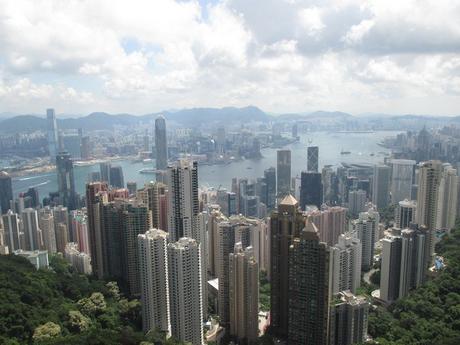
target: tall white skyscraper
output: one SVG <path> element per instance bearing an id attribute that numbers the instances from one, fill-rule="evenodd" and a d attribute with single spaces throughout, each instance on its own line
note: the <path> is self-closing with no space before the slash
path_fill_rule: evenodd
<path id="1" fill-rule="evenodd" d="M 230 334 L 241 340 L 245 340 L 250 343 L 257 340 L 258 336 L 258 320 L 259 298 L 259 269 L 252 247 L 247 247 L 244 251 L 240 241 L 235 245 L 234 252 L 229 255 L 229 260 L 230 312 Z"/>
<path id="2" fill-rule="evenodd" d="M 143 234 L 138 235 L 138 244 L 141 296 L 143 328 L 144 332 L 152 330 L 158 330 L 169 334 L 171 333 L 170 324 L 169 286 L 168 279 L 168 253 L 167 248 L 168 234 L 162 230 L 152 229 Z"/>
<path id="3" fill-rule="evenodd" d="M 440 186 L 438 194 L 438 203 L 437 220 L 436 229 L 445 229 L 449 230 L 454 227 L 457 214 L 457 206 L 458 184 L 458 178 L 456 169 L 453 169 L 450 164 L 444 164 L 440 182 Z"/>
<path id="4" fill-rule="evenodd" d="M 419 181 L 417 197 L 416 222 L 420 227 L 425 227 L 427 232 L 427 249 L 425 263 L 427 268 L 431 265 L 434 259 L 434 248 L 435 240 L 434 236 L 440 214 L 438 212 L 438 202 L 441 188 L 442 166 L 441 161 L 429 161 L 421 164 L 419 171 Z"/>
<path id="5" fill-rule="evenodd" d="M 201 279 L 201 260 L 200 245 L 196 240 L 183 237 L 176 242 L 168 244 L 168 265 L 169 287 L 170 307 L 171 335 L 177 339 L 195 345 L 202 345 L 204 341 L 204 336 L 202 324 L 203 314 Z"/>
<path id="6" fill-rule="evenodd" d="M 392 159 L 391 162 L 392 169 L 391 186 L 391 201 L 394 205 L 405 199 L 411 199 L 412 182 L 412 178 L 414 169 L 415 161 L 411 160 L 401 159 Z"/>
<path id="7" fill-rule="evenodd" d="M 40 250 L 42 243 L 41 231 L 39 227 L 38 216 L 36 210 L 31 208 L 26 208 L 21 215 L 23 226 L 25 250 Z"/>
<path id="8" fill-rule="evenodd" d="M 375 211 L 371 210 L 367 212 L 363 212 L 359 214 L 359 219 L 352 222 L 353 227 L 353 231 L 355 231 L 357 236 L 361 241 L 362 249 L 362 271 L 369 271 L 372 267 L 373 264 L 374 248 L 377 237 L 378 226 L 379 222 L 379 214 Z"/>
<path id="9" fill-rule="evenodd" d="M 360 240 L 351 236 L 350 234 L 342 234 L 339 238 L 338 244 L 331 248 L 332 254 L 332 293 L 335 294 L 345 290 L 349 290 L 354 293 L 356 293 L 356 289 L 360 287 L 361 275 L 361 253 L 362 249 Z"/>
<path id="10" fill-rule="evenodd" d="M 358 215 L 359 213 L 364 211 L 367 200 L 367 198 L 366 191 L 362 190 L 351 190 L 353 191 L 349 191 L 348 198 L 348 204 L 350 213 L 354 215 Z"/>
<path id="11" fill-rule="evenodd" d="M 56 156 L 58 152 L 58 131 L 56 118 L 54 109 L 47 109 L 47 126 L 48 148 L 51 161 L 53 162 L 56 160 Z"/>
<path id="12" fill-rule="evenodd" d="M 13 210 L 8 210 L 8 212 L 2 216 L 4 236 L 5 245 L 7 246 L 10 253 L 16 250 L 25 248 L 21 248 L 20 233 L 20 220 L 17 214 L 12 211 Z"/>
<path id="13" fill-rule="evenodd" d="M 168 167 L 167 181 L 169 190 L 168 219 L 168 229 L 171 241 L 176 241 L 183 237 L 189 237 L 199 240 L 199 223 L 198 216 L 199 210 L 198 187 L 198 167 L 197 162 L 193 162 L 185 160 L 180 160 L 176 165 Z"/>

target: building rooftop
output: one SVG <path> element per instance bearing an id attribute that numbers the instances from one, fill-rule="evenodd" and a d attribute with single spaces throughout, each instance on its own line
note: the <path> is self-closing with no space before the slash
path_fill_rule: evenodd
<path id="1" fill-rule="evenodd" d="M 280 205 L 290 205 L 294 206 L 298 204 L 298 202 L 293 196 L 289 194 L 281 201 Z"/>

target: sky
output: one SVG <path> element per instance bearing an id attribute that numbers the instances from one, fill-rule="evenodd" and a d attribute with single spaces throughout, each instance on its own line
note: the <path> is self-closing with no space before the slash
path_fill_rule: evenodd
<path id="1" fill-rule="evenodd" d="M 270 113 L 306 112 L 320 110 L 335 110 L 358 114 L 366 113 L 460 115 L 460 0 L 375 0 L 371 1 L 337 0 L 308 1 L 296 0 L 201 0 L 197 1 L 145 0 L 0 0 L 0 112 L 44 113 L 46 108 L 54 107 L 57 113 L 86 114 L 95 111 L 142 114 L 171 109 L 255 105 Z"/>

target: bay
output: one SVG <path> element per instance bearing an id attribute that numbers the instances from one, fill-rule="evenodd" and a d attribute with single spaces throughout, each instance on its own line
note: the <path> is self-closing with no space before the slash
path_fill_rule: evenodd
<path id="1" fill-rule="evenodd" d="M 377 131 L 364 133 L 314 132 L 301 134 L 300 141 L 283 147 L 283 149 L 291 149 L 292 171 L 292 177 L 300 176 L 300 172 L 306 169 L 307 161 L 307 146 L 312 145 L 319 147 L 319 165 L 320 169 L 325 165 L 338 166 L 341 162 L 350 163 L 371 164 L 382 163 L 386 155 L 391 154 L 389 150 L 378 145 L 385 137 L 393 137 L 401 131 Z M 277 149 L 265 148 L 262 152 L 263 158 L 256 160 L 242 160 L 226 165 L 199 165 L 199 184 L 203 187 L 218 187 L 230 189 L 232 177 L 255 179 L 262 176 L 265 169 L 276 166 Z M 56 173 L 35 174 L 13 178 L 13 192 L 15 196 L 31 187 L 37 187 L 41 199 L 57 189 L 57 178 Z M 138 162 L 134 163 L 130 160 L 113 161 L 111 165 L 120 165 L 123 169 L 125 183 L 134 180 L 139 188 L 153 179 L 155 175 L 142 174 L 138 172 L 142 169 L 154 167 Z M 91 172 L 99 171 L 99 164 L 85 166 L 74 166 L 75 185 L 77 192 L 82 195 L 85 193 L 85 185 Z M 342 155 L 340 151 L 349 151 L 350 154 Z"/>

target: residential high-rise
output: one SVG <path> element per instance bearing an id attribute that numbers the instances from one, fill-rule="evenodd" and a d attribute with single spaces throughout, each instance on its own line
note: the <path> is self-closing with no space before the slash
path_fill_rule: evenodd
<path id="1" fill-rule="evenodd" d="M 404 229 L 409 227 L 411 223 L 415 222 L 416 206 L 416 202 L 412 200 L 404 200 L 399 202 L 397 207 L 395 210 L 395 227 L 400 229 Z"/>
<path id="2" fill-rule="evenodd" d="M 366 342 L 368 323 L 368 317 L 370 304 L 365 296 L 356 296 L 348 291 L 344 291 L 339 293 L 330 308 L 330 340 L 329 345 L 350 345 Z"/>
<path id="3" fill-rule="evenodd" d="M 90 258 L 88 254 L 80 252 L 78 249 L 78 243 L 71 242 L 66 245 L 64 252 L 64 255 L 68 262 L 81 274 L 86 274 L 88 275 L 92 273 Z"/>
<path id="4" fill-rule="evenodd" d="M 319 159 L 319 150 L 318 146 L 309 146 L 307 149 L 307 171 L 310 172 L 318 172 L 319 164 L 318 165 Z"/>
<path id="5" fill-rule="evenodd" d="M 437 229 L 444 229 L 449 231 L 454 228 L 457 215 L 458 178 L 457 174 L 457 170 L 452 168 L 451 164 L 444 164 L 440 184 L 438 199 L 437 223 L 436 226 Z"/>
<path id="6" fill-rule="evenodd" d="M 322 188 L 321 174 L 317 172 L 307 172 L 303 171 L 301 174 L 300 200 L 300 206 L 303 211 L 307 205 L 314 205 L 319 208 L 323 202 L 322 197 Z"/>
<path id="7" fill-rule="evenodd" d="M 196 240 L 184 237 L 173 243 L 168 244 L 168 272 L 170 313 L 171 327 L 171 335 L 178 340 L 191 343 L 193 345 L 203 345 L 204 341 L 203 327 L 202 323 L 203 319 L 202 291 L 201 262 L 200 244 Z"/>
<path id="8" fill-rule="evenodd" d="M 438 211 L 438 203 L 441 186 L 442 170 L 442 165 L 440 161 L 429 161 L 421 164 L 419 171 L 419 181 L 417 197 L 416 220 L 415 218 L 417 224 L 426 228 L 427 232 L 426 244 L 427 248 L 425 262 L 426 269 L 434 262 L 434 248 L 435 240 L 434 236 L 438 221 L 439 214 Z"/>
<path id="9" fill-rule="evenodd" d="M 332 288 L 332 293 L 336 294 L 342 291 L 349 290 L 353 293 L 360 287 L 361 275 L 361 261 L 362 257 L 361 252 L 362 249 L 360 240 L 351 236 L 351 234 L 342 234 L 339 238 L 338 244 L 331 248 L 332 254 L 332 280 L 331 284 Z"/>
<path id="10" fill-rule="evenodd" d="M 353 230 L 361 241 L 362 249 L 362 271 L 368 271 L 373 267 L 374 248 L 377 237 L 377 234 L 379 222 L 379 213 L 373 210 L 366 212 L 361 212 L 359 215 L 359 219 L 352 221 Z"/>
<path id="11" fill-rule="evenodd" d="M 229 222 L 219 222 L 215 240 L 217 245 L 216 250 L 215 264 L 216 268 L 216 275 L 219 279 L 218 302 L 218 313 L 221 324 L 225 327 L 229 326 L 230 320 L 230 275 L 229 271 L 230 267 L 229 265 L 230 255 L 233 252 L 235 244 L 235 225 Z"/>
<path id="12" fill-rule="evenodd" d="M 51 160 L 51 161 L 55 162 L 56 156 L 58 152 L 58 130 L 56 118 L 54 109 L 47 109 L 47 129 L 48 149 Z"/>
<path id="13" fill-rule="evenodd" d="M 151 214 L 152 224 L 150 225 L 154 228 L 160 229 L 164 231 L 168 231 L 168 213 L 167 190 L 167 186 L 161 182 L 151 182 L 145 185 L 144 189 L 137 192 L 137 198 L 142 200 L 148 207 Z"/>
<path id="14" fill-rule="evenodd" d="M 380 210 L 385 208 L 388 206 L 390 199 L 390 184 L 391 170 L 389 166 L 383 165 L 375 165 L 374 168 L 372 191 L 372 201 L 379 211 Z"/>
<path id="15" fill-rule="evenodd" d="M 278 150 L 277 153 L 277 195 L 278 199 L 282 199 L 291 193 L 291 150 Z"/>
<path id="16" fill-rule="evenodd" d="M 37 210 L 30 208 L 26 208 L 28 209 L 24 209 L 21 215 L 23 227 L 25 248 L 23 249 L 31 251 L 38 250 L 42 247 L 41 231 L 39 227 L 38 217 Z"/>
<path id="17" fill-rule="evenodd" d="M 250 343 L 258 340 L 258 320 L 259 298 L 259 269 L 257 261 L 255 260 L 252 247 L 243 248 L 241 242 L 235 244 L 235 249 L 229 256 L 229 275 L 230 313 L 230 334 L 240 340 Z"/>
<path id="18" fill-rule="evenodd" d="M 2 215 L 4 238 L 5 244 L 8 248 L 10 253 L 16 250 L 23 249 L 25 248 L 21 248 L 20 231 L 20 220 L 17 214 L 12 211 L 13 210 L 9 210 L 4 214 Z"/>
<path id="19" fill-rule="evenodd" d="M 168 271 L 168 254 L 167 250 L 168 234 L 164 231 L 156 229 L 151 229 L 144 234 L 138 235 L 139 268 L 140 274 L 141 300 L 143 329 L 145 333 L 152 330 L 158 330 L 167 334 L 171 334 L 170 323 L 169 296 Z"/>
<path id="20" fill-rule="evenodd" d="M 49 207 L 46 207 L 39 210 L 39 226 L 42 232 L 43 241 L 44 249 L 48 250 L 48 253 L 57 253 L 56 240 L 55 227 L 53 213 Z"/>
<path id="21" fill-rule="evenodd" d="M 137 248 L 137 239 L 139 234 L 144 234 L 148 229 L 148 210 L 146 205 L 135 202 L 128 202 L 125 206 L 122 215 L 122 236 L 121 240 L 122 256 L 122 274 L 124 279 L 126 280 L 129 293 L 134 296 L 140 294 L 139 258 L 139 254 Z"/>
<path id="22" fill-rule="evenodd" d="M 0 207 L 1 214 L 3 214 L 7 213 L 10 208 L 10 203 L 13 199 L 12 183 L 11 178 L 8 173 L 4 172 L 5 171 L 0 171 Z"/>
<path id="23" fill-rule="evenodd" d="M 298 207 L 298 203 L 296 199 L 289 194 L 279 203 L 277 211 L 273 212 L 270 218 L 270 242 L 271 248 L 270 253 L 271 257 L 270 264 L 271 294 L 271 305 L 270 310 L 271 324 L 271 328 L 277 336 L 286 338 L 288 334 L 289 290 L 289 272 L 290 268 L 289 259 L 289 249 L 295 237 L 298 237 L 301 231 L 304 227 L 304 218 Z"/>
<path id="24" fill-rule="evenodd" d="M 399 297 L 401 266 L 401 262 L 402 240 L 401 236 L 392 236 L 387 238 L 382 239 L 382 254 L 381 273 L 380 294 L 380 298 L 388 303 L 396 301 Z"/>
<path id="25" fill-rule="evenodd" d="M 411 200 L 411 195 L 414 167 L 416 162 L 412 160 L 400 159 L 392 159 L 390 163 L 392 167 L 391 182 L 391 203 L 396 204 L 403 200 L 407 199 Z"/>
<path id="26" fill-rule="evenodd" d="M 94 182 L 86 185 L 86 203 L 88 219 L 88 229 L 90 249 L 93 272 L 100 280 L 104 277 L 104 264 L 103 260 L 104 250 L 104 240 L 102 236 L 101 221 L 101 215 L 100 206 L 104 200 L 104 194 L 106 194 L 108 190 L 108 186 L 106 182 Z"/>
<path id="27" fill-rule="evenodd" d="M 76 241 L 78 244 L 78 248 L 79 252 L 83 253 L 90 254 L 90 249 L 88 227 L 88 218 L 85 210 L 71 211 L 71 226 L 73 230 L 72 232 L 75 236 Z"/>
<path id="28" fill-rule="evenodd" d="M 333 246 L 338 243 L 339 236 L 347 231 L 347 221 L 346 217 L 347 209 L 343 207 L 337 206 L 331 207 L 323 205 L 320 210 L 309 211 L 308 214 L 319 231 L 320 240 L 328 244 L 329 246 Z"/>
<path id="29" fill-rule="evenodd" d="M 121 166 L 111 166 L 110 168 L 109 175 L 110 185 L 115 188 L 124 188 L 124 181 L 123 170 Z"/>
<path id="30" fill-rule="evenodd" d="M 198 165 L 196 161 L 192 162 L 184 160 L 180 160 L 177 165 L 169 167 L 167 177 L 169 193 L 168 208 L 168 230 L 170 234 L 170 240 L 174 242 L 183 237 L 198 238 L 198 215 L 199 211 L 198 188 Z"/>
<path id="31" fill-rule="evenodd" d="M 56 157 L 56 161 L 57 177 L 59 197 L 60 203 L 66 207 L 70 210 L 73 210 L 77 208 L 77 196 L 75 190 L 75 182 L 74 177 L 73 164 L 69 153 L 64 151 L 59 153 Z"/>
<path id="32" fill-rule="evenodd" d="M 207 272 L 208 270 L 210 277 L 217 277 L 217 270 L 216 265 L 217 257 L 219 254 L 217 246 L 219 246 L 217 242 L 219 238 L 219 224 L 228 220 L 220 210 L 217 204 L 215 208 L 210 208 L 207 212 L 208 215 L 206 225 L 207 225 L 208 247 Z"/>
<path id="33" fill-rule="evenodd" d="M 155 138 L 156 160 L 156 170 L 165 170 L 168 164 L 167 147 L 166 124 L 165 118 L 161 115 L 156 118 L 155 123 Z"/>
<path id="34" fill-rule="evenodd" d="M 326 243 L 320 241 L 316 226 L 307 218 L 306 224 L 299 237 L 295 238 L 289 250 L 289 272 L 288 325 L 288 343 L 294 345 L 310 344 L 319 345 L 326 345 L 328 341 L 329 301 L 331 296 L 330 285 L 330 270 L 331 252 Z"/>
<path id="35" fill-rule="evenodd" d="M 67 224 L 63 223 L 57 223 L 57 225 L 55 228 L 56 248 L 57 252 L 62 253 L 64 254 L 67 243 L 69 243 L 68 234 L 68 229 Z"/>
<path id="36" fill-rule="evenodd" d="M 348 206 L 349 210 L 352 215 L 357 216 L 360 212 L 364 212 L 365 211 L 365 207 L 367 200 L 367 196 L 366 191 L 362 190 L 353 190 L 348 192 Z"/>

